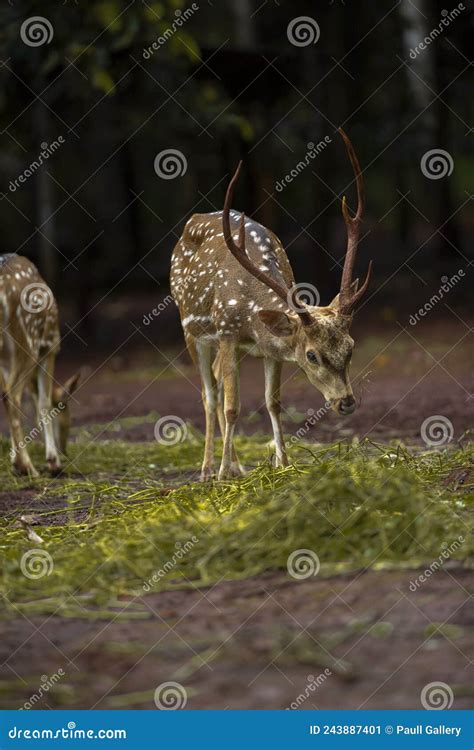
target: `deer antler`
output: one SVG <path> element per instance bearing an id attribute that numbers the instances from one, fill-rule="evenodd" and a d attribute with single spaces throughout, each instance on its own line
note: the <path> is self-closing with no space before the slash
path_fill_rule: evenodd
<path id="1" fill-rule="evenodd" d="M 301 304 L 296 299 L 296 290 L 290 294 L 290 290 L 281 284 L 266 273 L 258 268 L 248 256 L 245 246 L 245 214 L 241 213 L 239 232 L 239 239 L 238 244 L 233 240 L 230 224 L 230 209 L 233 197 L 234 188 L 239 176 L 242 164 L 242 161 L 240 161 L 227 189 L 224 205 L 223 214 L 223 232 L 225 241 L 228 248 L 237 261 L 251 274 L 260 281 L 275 292 L 288 306 L 292 307 L 299 316 L 303 325 L 308 326 L 313 325 L 314 321 L 308 312 L 297 310 L 298 304 L 301 308 Z"/>
<path id="2" fill-rule="evenodd" d="M 351 288 L 353 273 L 359 238 L 360 226 L 364 210 L 364 184 L 359 162 L 349 138 L 343 129 L 339 127 L 339 132 L 345 143 L 354 172 L 356 181 L 358 204 L 357 211 L 354 217 L 350 217 L 345 195 L 342 200 L 342 212 L 347 230 L 348 241 L 341 282 L 340 295 L 340 312 L 344 315 L 349 315 L 356 304 L 366 291 L 371 277 L 372 267 L 372 261 L 370 261 L 366 278 L 360 289 L 352 293 Z"/>

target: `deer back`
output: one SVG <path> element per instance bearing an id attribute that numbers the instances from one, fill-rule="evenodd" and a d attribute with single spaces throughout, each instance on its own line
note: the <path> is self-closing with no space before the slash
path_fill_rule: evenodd
<path id="1" fill-rule="evenodd" d="M 0 364 L 8 368 L 15 364 L 15 369 L 19 371 L 37 361 L 49 353 L 58 352 L 60 340 L 57 305 L 52 292 L 41 276 L 33 263 L 23 256 L 11 254 L 0 256 Z"/>
<path id="2" fill-rule="evenodd" d="M 253 330 L 261 325 L 255 313 L 262 309 L 286 309 L 286 305 L 267 287 L 245 270 L 229 252 L 224 239 L 221 211 L 207 214 L 195 214 L 189 219 L 173 252 L 170 278 L 173 297 L 178 305 L 185 332 L 194 336 L 211 335 L 237 335 L 240 340 L 254 339 Z M 249 256 L 256 265 L 289 289 L 294 283 L 293 273 L 282 244 L 275 234 L 257 222 L 245 217 L 246 249 Z M 231 210 L 230 217 L 232 231 L 237 236 L 241 213 Z"/>

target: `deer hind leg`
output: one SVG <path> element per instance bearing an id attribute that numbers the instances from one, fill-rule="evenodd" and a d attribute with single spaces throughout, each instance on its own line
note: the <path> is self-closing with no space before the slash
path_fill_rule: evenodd
<path id="1" fill-rule="evenodd" d="M 225 436 L 225 429 L 226 423 L 224 413 L 224 390 L 223 381 L 220 363 L 221 361 L 220 353 L 218 353 L 213 364 L 213 370 L 214 376 L 217 382 L 217 413 L 220 432 L 223 440 Z M 234 445 L 232 445 L 232 452 L 231 473 L 235 476 L 244 475 L 246 472 L 240 462 Z"/>
<path id="2" fill-rule="evenodd" d="M 281 423 L 281 413 L 280 390 L 282 364 L 272 359 L 264 359 L 265 386 L 265 397 L 267 409 L 269 413 L 272 425 L 274 437 L 276 454 L 276 467 L 288 466 L 288 459 L 285 446 Z"/>
<path id="3" fill-rule="evenodd" d="M 217 388 L 215 379 L 212 370 L 212 351 L 211 347 L 196 343 L 195 349 L 199 366 L 202 384 L 202 394 L 205 411 L 206 425 L 204 457 L 201 472 L 201 481 L 206 481 L 212 477 L 214 469 L 214 448 L 217 396 Z"/>
<path id="4" fill-rule="evenodd" d="M 224 340 L 220 342 L 219 362 L 223 387 L 224 415 L 224 428 L 222 461 L 219 472 L 219 479 L 242 475 L 242 470 L 233 449 L 233 439 L 235 428 L 240 412 L 239 375 L 239 363 L 235 343 Z"/>
<path id="5" fill-rule="evenodd" d="M 61 468 L 61 464 L 55 440 L 53 426 L 52 413 L 53 405 L 52 401 L 53 383 L 53 378 L 55 359 L 55 354 L 49 354 L 39 364 L 37 371 L 37 379 L 38 395 L 37 399 L 38 419 L 42 425 L 44 430 L 46 459 L 49 471 L 54 475 L 58 473 Z"/>
<path id="6" fill-rule="evenodd" d="M 26 444 L 21 422 L 22 412 L 21 408 L 22 396 L 24 388 L 24 382 L 20 379 L 9 378 L 9 380 L 5 385 L 4 400 L 8 418 L 11 436 L 11 445 L 12 467 L 15 473 L 29 475 L 36 478 L 39 475 L 32 462 L 26 448 Z"/>

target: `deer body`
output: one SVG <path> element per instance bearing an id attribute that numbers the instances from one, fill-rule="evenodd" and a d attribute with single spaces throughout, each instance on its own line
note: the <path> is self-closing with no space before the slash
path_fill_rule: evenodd
<path id="1" fill-rule="evenodd" d="M 64 429 L 69 419 L 67 401 L 77 384 L 78 376 L 73 377 L 64 388 L 55 387 L 53 381 L 55 361 L 60 345 L 60 340 L 57 304 L 51 291 L 42 278 L 33 263 L 24 257 L 12 254 L 0 256 L 0 384 L 10 429 L 12 447 L 11 451 L 13 467 L 17 472 L 34 476 L 38 474 L 27 452 L 25 437 L 22 430 L 22 397 L 25 390 L 29 391 L 36 404 L 38 422 L 42 424 L 45 438 L 46 459 L 51 473 L 57 473 L 60 468 L 59 448 L 65 451 Z M 60 415 L 52 419 L 53 408 L 61 404 Z"/>
<path id="2" fill-rule="evenodd" d="M 343 201 L 343 211 L 353 252 L 347 254 L 340 293 L 328 307 L 314 307 L 298 302 L 293 292 L 294 282 L 292 270 L 282 244 L 274 233 L 240 213 L 230 210 L 233 188 L 239 173 L 240 165 L 228 189 L 223 212 L 195 215 L 190 218 L 173 252 L 171 270 L 171 290 L 179 309 L 187 347 L 200 369 L 206 418 L 206 444 L 201 477 L 206 479 L 212 476 L 215 420 L 218 416 L 224 443 L 219 478 L 239 475 L 242 471 L 233 447 L 233 436 L 240 409 L 239 386 L 239 361 L 242 351 L 264 359 L 265 385 L 265 401 L 271 419 L 275 442 L 277 465 L 284 466 L 288 463 L 280 420 L 280 383 L 282 362 L 297 362 L 335 410 L 342 414 L 352 413 L 356 405 L 347 373 L 354 342 L 349 334 L 350 308 L 367 287 L 369 275 L 360 291 L 351 278 L 360 215 L 351 220 Z M 349 142 L 348 149 L 356 173 L 360 214 L 363 204 L 362 181 L 357 160 Z"/>

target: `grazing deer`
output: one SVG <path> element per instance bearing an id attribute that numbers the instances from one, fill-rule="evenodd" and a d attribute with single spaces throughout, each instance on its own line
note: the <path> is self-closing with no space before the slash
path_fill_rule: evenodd
<path id="1" fill-rule="evenodd" d="M 256 222 L 230 209 L 234 188 L 240 172 L 240 163 L 227 189 L 223 212 L 193 215 L 188 221 L 173 252 L 171 271 L 171 290 L 179 309 L 187 347 L 200 368 L 206 419 L 205 450 L 201 476 L 203 480 L 212 477 L 215 419 L 217 413 L 224 441 L 219 479 L 239 475 L 243 472 L 233 448 L 233 436 L 240 409 L 239 388 L 239 351 L 264 358 L 265 398 L 274 434 L 277 467 L 288 465 L 280 418 L 280 381 L 283 362 L 296 362 L 337 413 L 343 415 L 352 414 L 356 405 L 349 379 L 349 369 L 354 342 L 349 333 L 353 308 L 368 288 L 372 265 L 371 261 L 364 284 L 358 289 L 358 280 L 352 281 L 364 203 L 363 180 L 358 160 L 348 136 L 340 129 L 356 178 L 358 206 L 355 216 L 351 217 L 344 197 L 342 201 L 342 211 L 347 230 L 348 240 L 339 295 L 326 307 L 309 306 L 298 300 L 292 270 L 282 244 L 275 234 Z"/>
<path id="2" fill-rule="evenodd" d="M 34 433 L 44 429 L 46 460 L 51 473 L 56 474 L 61 469 L 59 450 L 65 454 L 70 422 L 69 401 L 78 384 L 79 374 L 70 378 L 64 386 L 55 386 L 53 380 L 56 355 L 59 350 L 60 340 L 57 305 L 52 292 L 43 280 L 35 266 L 27 258 L 14 254 L 0 255 L 0 382 L 11 434 L 11 452 L 13 469 L 18 473 L 38 476 L 26 447 L 32 436 L 24 436 L 21 421 L 21 410 L 22 396 L 25 389 L 30 392 L 36 404 L 38 427 Z"/>

